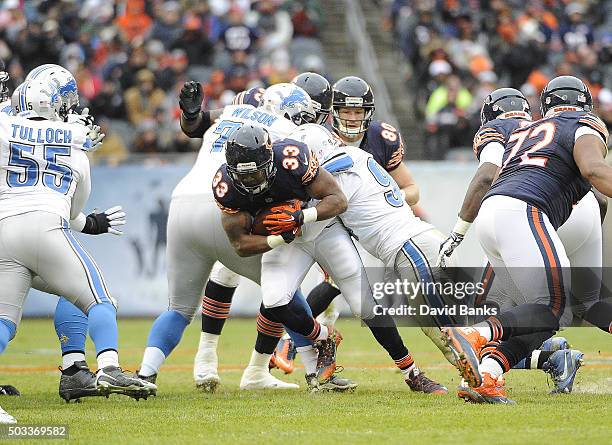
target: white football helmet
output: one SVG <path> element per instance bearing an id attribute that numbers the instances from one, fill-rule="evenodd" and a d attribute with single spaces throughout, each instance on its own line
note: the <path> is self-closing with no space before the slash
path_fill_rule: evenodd
<path id="1" fill-rule="evenodd" d="M 288 83 L 280 83 L 271 86 L 266 89 L 262 97 L 260 106 L 269 111 L 292 121 L 297 125 L 316 122 L 316 112 L 310 96 L 300 87 L 296 85 Z"/>
<path id="2" fill-rule="evenodd" d="M 64 120 L 68 113 L 75 110 L 73 109 L 79 105 L 79 98 L 77 84 L 75 78 L 67 69 L 55 64 L 45 64 L 32 69 L 26 77 L 26 81 L 35 79 L 44 82 L 53 82 L 57 88 L 61 98 L 61 106 L 60 115 Z"/>
<path id="3" fill-rule="evenodd" d="M 307 145 L 310 150 L 316 157 L 322 163 L 331 157 L 340 152 L 341 141 L 323 126 L 316 124 L 310 123 L 301 126 L 290 133 L 288 137 L 290 139 L 294 139 Z"/>
<path id="4" fill-rule="evenodd" d="M 23 83 L 16 88 L 11 97 L 11 105 L 16 115 L 23 117 L 39 117 L 54 121 L 63 120 L 60 116 L 60 109 L 62 104 L 58 90 L 54 83 L 47 83 L 36 80 L 31 80 Z"/>

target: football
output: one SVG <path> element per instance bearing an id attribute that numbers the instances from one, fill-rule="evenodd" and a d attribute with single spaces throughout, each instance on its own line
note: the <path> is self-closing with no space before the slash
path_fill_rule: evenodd
<path id="1" fill-rule="evenodd" d="M 260 209 L 254 218 L 251 228 L 251 234 L 266 236 L 271 234 L 267 227 L 263 223 L 266 217 L 271 214 L 279 211 L 283 208 L 289 208 L 292 212 L 301 209 L 301 202 L 296 199 L 274 203 Z"/>

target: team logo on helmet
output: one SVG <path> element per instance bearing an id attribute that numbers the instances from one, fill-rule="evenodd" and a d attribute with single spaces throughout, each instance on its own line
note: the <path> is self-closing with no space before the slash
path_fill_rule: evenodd
<path id="1" fill-rule="evenodd" d="M 294 88 L 289 95 L 283 98 L 280 106 L 280 110 L 292 107 L 296 104 L 300 104 L 307 108 L 309 103 L 309 99 L 304 92 L 296 88 Z M 280 91 L 277 93 L 280 95 Z"/>

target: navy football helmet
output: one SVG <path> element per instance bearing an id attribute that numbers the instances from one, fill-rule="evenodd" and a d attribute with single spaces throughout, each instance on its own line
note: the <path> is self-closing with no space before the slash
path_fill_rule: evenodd
<path id="1" fill-rule="evenodd" d="M 529 103 L 521 91 L 513 88 L 501 88 L 492 92 L 486 97 L 481 109 L 481 123 L 484 124 L 501 116 L 504 117 L 519 117 L 531 119 L 531 112 Z M 507 116 L 502 115 L 509 113 Z"/>
<path id="2" fill-rule="evenodd" d="M 541 111 L 543 117 L 552 108 L 565 105 L 567 106 L 578 107 L 588 112 L 592 111 L 593 107 L 593 101 L 589 90 L 583 81 L 573 76 L 560 76 L 551 80 L 546 86 L 541 93 Z"/>
<path id="3" fill-rule="evenodd" d="M 225 153 L 227 164 L 227 172 L 233 183 L 240 192 L 250 195 L 255 195 L 265 192 L 270 188 L 276 172 L 273 160 L 272 142 L 267 131 L 263 128 L 245 124 L 233 133 L 226 143 Z"/>

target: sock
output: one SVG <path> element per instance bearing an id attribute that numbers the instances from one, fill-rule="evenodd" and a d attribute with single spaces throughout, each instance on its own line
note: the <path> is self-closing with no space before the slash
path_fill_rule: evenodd
<path id="1" fill-rule="evenodd" d="M 9 342 L 15 336 L 16 330 L 16 325 L 11 321 L 7 319 L 0 318 L 0 353 L 4 351 Z"/>
<path id="2" fill-rule="evenodd" d="M 257 318 L 257 337 L 255 345 L 255 351 L 265 354 L 271 355 L 276 347 L 280 338 L 283 334 L 284 328 L 282 324 L 267 319 L 260 311 Z"/>
<path id="3" fill-rule="evenodd" d="M 229 316 L 232 299 L 236 289 L 235 287 L 226 287 L 208 280 L 205 291 L 202 303 L 202 332 L 220 335 L 226 320 Z"/>
<path id="4" fill-rule="evenodd" d="M 592 324 L 605 332 L 612 334 L 612 304 L 604 301 L 599 301 L 592 306 L 584 315 L 583 319 L 588 322 Z"/>
<path id="5" fill-rule="evenodd" d="M 317 316 L 316 318 L 319 323 L 324 324 L 328 326 L 334 326 L 339 316 L 339 312 L 335 309 L 335 305 L 333 301 L 332 301 L 325 311 Z"/>
<path id="6" fill-rule="evenodd" d="M 88 318 L 81 310 L 64 298 L 60 297 L 56 306 L 54 317 L 54 325 L 60 344 L 63 355 L 75 352 L 82 352 L 84 355 L 86 339 L 88 328 Z M 63 367 L 66 368 L 71 365 L 66 366 L 63 358 Z"/>
<path id="7" fill-rule="evenodd" d="M 515 369 L 542 369 L 543 365 L 554 352 L 553 351 L 549 351 L 533 350 L 527 357 L 523 359 L 512 368 Z"/>
<path id="8" fill-rule="evenodd" d="M 149 347 L 155 347 L 161 350 L 165 357 L 169 356 L 172 351 L 178 344 L 186 327 L 187 327 L 190 321 L 177 311 L 170 310 L 161 314 L 154 322 L 149 335 L 147 345 Z"/>
<path id="9" fill-rule="evenodd" d="M 97 356 L 98 369 L 102 369 L 108 366 L 119 366 L 118 352 L 115 350 L 109 350 L 99 353 Z"/>
<path id="10" fill-rule="evenodd" d="M 212 350 L 216 351 L 217 350 L 219 338 L 221 336 L 205 332 L 201 332 L 199 346 L 198 351 L 208 350 Z"/>
<path id="11" fill-rule="evenodd" d="M 157 374 L 166 357 L 160 349 L 156 347 L 147 347 L 144 353 L 142 362 L 138 373 L 140 376 L 147 377 Z"/>
<path id="12" fill-rule="evenodd" d="M 400 369 L 403 375 L 404 379 L 410 378 L 410 374 L 416 367 L 413 359 L 409 353 L 404 357 L 395 361 L 396 366 Z"/>
<path id="13" fill-rule="evenodd" d="M 499 363 L 495 360 L 488 357 L 483 360 L 479 366 L 480 373 L 484 373 L 486 372 L 490 374 L 494 379 L 496 379 L 503 374 L 503 370 Z"/>
<path id="14" fill-rule="evenodd" d="M 76 352 L 69 352 L 62 355 L 62 368 L 65 370 L 72 366 L 75 362 L 80 361 L 85 361 L 85 353 L 83 352 L 78 351 Z"/>
<path id="15" fill-rule="evenodd" d="M 250 366 L 268 369 L 268 365 L 271 357 L 271 354 L 260 353 L 253 349 L 251 356 L 248 366 Z"/>
<path id="16" fill-rule="evenodd" d="M 473 326 L 474 329 L 478 331 L 481 336 L 486 338 L 488 342 L 489 341 L 492 341 L 493 334 L 489 324 L 485 321 L 484 321 Z"/>
<path id="17" fill-rule="evenodd" d="M 97 355 L 106 350 L 118 351 L 118 332 L 116 318 L 116 309 L 111 303 L 102 303 L 93 305 L 90 309 L 88 315 L 89 332 L 96 348 Z"/>
<path id="18" fill-rule="evenodd" d="M 312 310 L 313 316 L 316 317 L 325 311 L 325 310 L 337 296 L 341 293 L 339 289 L 329 283 L 324 281 L 312 289 L 307 298 L 308 305 Z"/>
<path id="19" fill-rule="evenodd" d="M 298 353 L 299 353 L 307 375 L 315 374 L 317 370 L 317 366 L 318 352 L 313 346 L 304 346 L 302 347 L 297 347 L 296 349 Z"/>
<path id="20" fill-rule="evenodd" d="M 310 316 L 304 306 L 308 305 L 296 298 L 293 298 L 289 303 L 285 305 L 267 308 L 263 308 L 261 312 L 268 320 L 284 324 L 287 328 L 300 334 L 311 340 L 319 340 L 327 338 L 328 332 L 327 327 L 320 324 Z"/>

